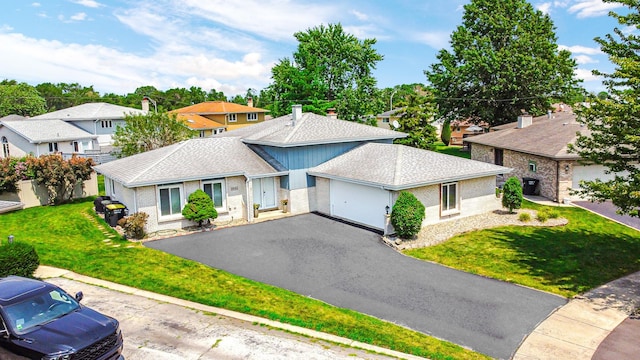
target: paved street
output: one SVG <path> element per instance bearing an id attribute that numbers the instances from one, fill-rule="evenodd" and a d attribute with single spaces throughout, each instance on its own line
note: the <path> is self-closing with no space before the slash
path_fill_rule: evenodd
<path id="1" fill-rule="evenodd" d="M 393 358 L 382 355 L 369 353 L 365 351 L 280 330 L 270 327 L 221 315 L 196 310 L 166 301 L 155 300 L 147 297 L 118 291 L 65 278 L 55 277 L 45 280 L 61 287 L 72 294 L 83 290 L 84 296 L 82 303 L 99 311 L 117 318 L 120 322 L 124 337 L 124 349 L 123 354 L 127 360 L 196 360 L 213 359 L 217 360 L 236 359 L 268 360 L 277 359 L 315 359 L 319 360 L 348 359 L 365 359 L 380 360 Z"/>
<path id="2" fill-rule="evenodd" d="M 284 288 L 325 301 L 337 306 L 349 308 L 403 325 L 464 346 L 497 358 L 509 358 L 526 335 L 553 310 L 567 302 L 561 297 L 474 275 L 404 256 L 383 245 L 376 234 L 313 214 L 306 214 L 277 220 L 149 242 L 145 245 L 162 250 L 252 279 Z"/>

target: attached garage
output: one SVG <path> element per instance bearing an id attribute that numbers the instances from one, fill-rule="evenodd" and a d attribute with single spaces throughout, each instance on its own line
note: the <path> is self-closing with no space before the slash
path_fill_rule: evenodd
<path id="1" fill-rule="evenodd" d="M 385 223 L 386 206 L 391 206 L 391 192 L 380 188 L 337 180 L 330 180 L 330 201 L 331 215 L 336 217 L 341 218 L 378 229 L 384 229 Z"/>
<path id="2" fill-rule="evenodd" d="M 605 173 L 606 167 L 601 165 L 591 165 L 585 166 L 581 165 L 577 165 L 573 167 L 572 180 L 572 189 L 580 189 L 580 181 L 592 181 L 598 179 L 603 181 L 607 181 L 613 179 L 614 175 Z M 573 196 L 574 198 L 578 198 L 577 196 Z"/>

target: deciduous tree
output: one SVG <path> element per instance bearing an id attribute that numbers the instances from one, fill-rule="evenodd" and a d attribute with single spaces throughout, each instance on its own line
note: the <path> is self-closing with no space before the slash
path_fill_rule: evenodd
<path id="1" fill-rule="evenodd" d="M 177 120 L 175 115 L 170 115 L 166 113 L 160 113 L 150 112 L 145 115 L 129 115 L 125 116 L 125 126 L 117 126 L 114 136 L 114 146 L 120 149 L 119 156 L 124 157 L 170 145 L 191 138 L 195 136 L 195 132 L 189 128 L 184 122 Z"/>
<path id="2" fill-rule="evenodd" d="M 371 113 L 376 101 L 376 81 L 371 72 L 383 58 L 373 47 L 376 43 L 375 39 L 358 40 L 355 36 L 345 33 L 340 24 L 329 24 L 311 28 L 304 32 L 298 32 L 294 34 L 299 43 L 297 50 L 293 55 L 293 60 L 284 58 L 272 68 L 272 82 L 266 95 L 270 96 L 271 112 L 275 117 L 291 112 L 291 104 L 302 103 L 304 111 L 314 111 L 324 115 L 327 108 L 335 107 L 340 118 L 346 120 L 359 121 L 363 115 Z M 313 101 L 320 102 L 325 102 L 323 108 L 304 108 Z"/>
<path id="3" fill-rule="evenodd" d="M 613 179 L 606 181 L 598 180 L 582 182 L 579 193 L 596 201 L 611 199 L 621 213 L 640 218 L 640 100 L 640 38 L 637 33 L 640 28 L 640 3 L 635 0 L 622 0 L 618 1 L 604 0 L 623 4 L 628 8 L 624 15 L 609 13 L 620 23 L 620 28 L 614 28 L 613 33 L 595 39 L 615 66 L 613 73 L 603 73 L 595 70 L 594 75 L 603 76 L 609 97 L 594 97 L 589 107 L 577 109 L 578 119 L 589 131 L 581 134 L 572 147 L 585 162 L 604 165 L 609 173 L 614 175 Z M 628 29 L 636 30 L 631 33 Z"/>
<path id="4" fill-rule="evenodd" d="M 578 82 L 575 77 L 576 62 L 572 59 L 568 51 L 558 49 L 554 26 L 549 16 L 534 8 L 530 3 L 524 0 L 503 1 L 487 0 L 472 0 L 464 8 L 463 23 L 451 35 L 451 50 L 441 49 L 437 56 L 438 62 L 432 65 L 425 73 L 434 90 L 442 116 L 452 119 L 469 119 L 474 122 L 484 121 L 493 126 L 515 121 L 522 108 L 535 115 L 546 113 L 552 98 L 561 99 L 575 95 Z"/>
<path id="5" fill-rule="evenodd" d="M 46 112 L 46 101 L 41 97 L 36 88 L 25 83 L 17 83 L 14 81 L 9 81 L 5 80 L 0 83 L 0 117 L 2 117 L 13 114 L 24 116 L 33 116 L 42 114 Z"/>

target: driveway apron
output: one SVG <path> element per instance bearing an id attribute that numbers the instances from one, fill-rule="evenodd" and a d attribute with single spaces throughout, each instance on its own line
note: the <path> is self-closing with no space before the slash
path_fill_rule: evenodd
<path id="1" fill-rule="evenodd" d="M 251 279 L 283 288 L 318 299 L 339 307 L 348 308 L 386 320 L 472 349 L 496 358 L 509 358 L 524 338 L 556 308 L 566 303 L 564 298 L 503 282 L 474 275 L 408 257 L 394 251 L 382 243 L 377 234 L 313 214 L 307 214 L 276 220 L 149 242 L 145 245 Z"/>

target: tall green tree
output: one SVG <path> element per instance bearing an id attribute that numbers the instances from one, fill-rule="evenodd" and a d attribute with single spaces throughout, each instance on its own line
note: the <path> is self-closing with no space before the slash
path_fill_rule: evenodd
<path id="1" fill-rule="evenodd" d="M 433 121 L 436 110 L 430 98 L 416 94 L 407 95 L 407 106 L 400 110 L 401 114 L 398 121 L 400 126 L 397 130 L 407 133 L 408 137 L 395 140 L 394 143 L 402 144 L 422 149 L 435 149 L 435 144 L 438 140 L 436 129 L 430 122 Z"/>
<path id="2" fill-rule="evenodd" d="M 354 35 L 345 33 L 341 24 L 330 24 L 311 28 L 304 32 L 298 32 L 294 34 L 299 43 L 297 50 L 293 55 L 293 60 L 286 58 L 280 60 L 272 69 L 272 83 L 269 87 L 270 102 L 274 105 L 269 109 L 275 117 L 291 112 L 291 104 L 299 103 L 303 105 L 303 110 L 325 114 L 327 108 L 335 107 L 340 119 L 358 121 L 364 115 L 373 113 L 374 105 L 377 100 L 376 93 L 376 81 L 372 74 L 376 64 L 384 58 L 372 47 L 377 43 L 375 39 L 358 40 Z M 322 108 L 304 108 L 315 100 L 317 105 L 324 101 Z"/>
<path id="3" fill-rule="evenodd" d="M 600 45 L 602 51 L 608 55 L 615 68 L 611 74 L 594 71 L 594 75 L 603 76 L 609 96 L 592 98 L 590 107 L 577 109 L 578 121 L 586 125 L 588 131 L 581 134 L 571 148 L 586 162 L 604 165 L 614 178 L 607 181 L 596 180 L 583 182 L 579 193 L 597 201 L 611 199 L 621 213 L 640 217 L 640 134 L 640 51 L 640 37 L 637 32 L 640 28 L 640 2 L 636 0 L 621 0 L 615 2 L 623 4 L 629 9 L 624 15 L 609 13 L 621 26 L 613 29 L 613 33 L 595 39 Z M 629 28 L 635 30 L 630 33 Z"/>
<path id="4" fill-rule="evenodd" d="M 42 114 L 46 112 L 46 101 L 41 97 L 36 88 L 25 83 L 19 83 L 12 81 L 5 80 L 0 83 L 0 118 L 12 114 L 24 116 L 33 116 Z"/>
<path id="5" fill-rule="evenodd" d="M 120 149 L 119 157 L 124 157 L 166 146 L 194 137 L 196 133 L 192 130 L 183 122 L 176 119 L 175 115 L 170 115 L 166 113 L 160 113 L 150 112 L 145 115 L 127 115 L 125 118 L 125 126 L 117 126 L 114 136 L 114 146 Z"/>
<path id="6" fill-rule="evenodd" d="M 474 122 L 485 121 L 493 126 L 515 121 L 522 108 L 534 115 L 544 114 L 549 107 L 552 98 L 561 99 L 575 95 L 579 82 L 575 77 L 576 62 L 572 59 L 568 51 L 558 49 L 554 26 L 549 16 L 542 13 L 525 0 L 498 1 L 492 0 L 473 0 L 464 7 L 463 23 L 451 35 L 451 51 L 444 49 L 437 54 L 438 61 L 424 72 L 434 91 L 442 116 L 452 119 L 456 118 L 469 119 Z"/>

